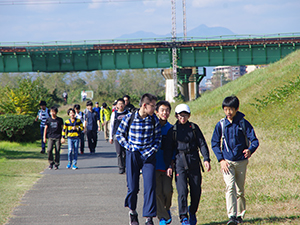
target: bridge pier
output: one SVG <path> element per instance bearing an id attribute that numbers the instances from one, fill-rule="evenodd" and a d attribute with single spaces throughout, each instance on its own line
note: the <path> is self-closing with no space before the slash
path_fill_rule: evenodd
<path id="1" fill-rule="evenodd" d="M 203 69 L 203 73 L 199 75 L 196 67 L 188 67 L 180 69 L 179 68 L 178 77 L 179 88 L 184 101 L 189 101 L 197 99 L 199 96 L 199 85 L 202 79 L 206 76 L 206 71 L 204 67 Z M 175 102 L 174 97 L 175 99 L 174 92 L 174 80 L 172 76 L 172 69 L 164 69 L 161 73 L 164 77 L 166 79 L 166 83 L 165 100 L 169 101 L 170 102 Z"/>

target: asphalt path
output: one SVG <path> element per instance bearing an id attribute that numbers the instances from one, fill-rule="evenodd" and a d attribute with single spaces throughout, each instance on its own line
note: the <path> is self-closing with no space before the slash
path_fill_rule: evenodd
<path id="1" fill-rule="evenodd" d="M 62 145 L 61 162 L 59 170 L 53 170 L 46 169 L 42 172 L 43 176 L 24 196 L 21 201 L 19 206 L 15 208 L 7 225 L 52 225 L 56 224 L 63 225 L 110 225 L 108 224 L 119 225 L 128 224 L 128 209 L 124 207 L 124 200 L 127 192 L 126 179 L 126 175 L 122 175 L 118 174 L 117 160 L 114 146 L 104 140 L 103 132 L 98 133 L 98 142 L 95 154 L 90 154 L 86 141 L 85 146 L 85 154 L 78 154 L 78 170 L 66 169 L 67 162 L 67 144 Z M 140 192 L 138 198 L 138 210 L 140 224 L 144 224 L 145 220 L 142 216 L 143 194 L 143 180 L 141 175 L 140 182 Z M 172 207 L 173 220 L 172 224 L 179 224 L 176 214 L 176 208 Z M 154 218 L 154 223 L 159 224 L 158 219 Z"/>

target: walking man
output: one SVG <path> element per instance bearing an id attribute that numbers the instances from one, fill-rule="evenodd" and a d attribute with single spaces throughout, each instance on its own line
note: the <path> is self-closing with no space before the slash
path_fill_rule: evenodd
<path id="1" fill-rule="evenodd" d="M 40 125 L 41 141 L 41 148 L 42 148 L 40 153 L 44 154 L 45 152 L 44 132 L 46 120 L 50 117 L 49 111 L 47 107 L 46 108 L 46 103 L 45 101 L 41 101 L 40 103 L 40 107 L 41 109 L 39 110 L 36 118 L 35 121 L 39 120 L 41 121 Z"/>
<path id="2" fill-rule="evenodd" d="M 126 150 L 126 171 L 128 192 L 125 201 L 125 207 L 129 208 L 130 225 L 139 225 L 138 219 L 138 215 L 136 211 L 137 203 L 137 195 L 139 191 L 139 182 L 140 172 L 141 168 L 144 180 L 144 196 L 143 217 L 146 217 L 146 225 L 153 225 L 153 219 L 156 215 L 156 179 L 155 175 L 156 163 L 156 153 L 160 145 L 161 137 L 161 127 L 158 119 L 154 113 L 157 97 L 147 93 L 142 96 L 140 103 L 140 109 L 135 112 L 127 114 L 123 119 L 116 133 L 116 137 L 119 142 Z"/>

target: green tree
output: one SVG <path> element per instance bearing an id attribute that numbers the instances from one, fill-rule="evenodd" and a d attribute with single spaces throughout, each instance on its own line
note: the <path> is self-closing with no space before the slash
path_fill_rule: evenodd
<path id="1" fill-rule="evenodd" d="M 3 113 L 7 113 L 23 115 L 27 114 L 31 115 L 35 115 L 38 109 L 40 100 L 44 100 L 48 102 L 47 103 L 51 104 L 53 103 L 50 95 L 39 79 L 34 80 L 33 82 L 31 78 L 25 78 L 18 81 L 17 87 L 12 88 L 7 85 L 1 93 L 1 97 L 0 110 Z"/>

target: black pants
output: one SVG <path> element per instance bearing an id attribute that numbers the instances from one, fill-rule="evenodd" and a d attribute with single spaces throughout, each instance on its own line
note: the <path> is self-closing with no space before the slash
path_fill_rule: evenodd
<path id="1" fill-rule="evenodd" d="M 125 171 L 126 163 L 125 164 L 126 160 L 126 149 L 120 145 L 120 143 L 116 140 L 114 140 L 116 150 L 118 161 L 119 170 L 123 172 Z"/>
<path id="2" fill-rule="evenodd" d="M 84 150 L 84 137 L 85 133 L 83 131 L 80 135 L 80 150 L 83 154 Z"/>
<path id="3" fill-rule="evenodd" d="M 57 138 L 49 138 L 48 141 L 48 145 L 47 149 L 48 153 L 48 161 L 50 165 L 54 165 L 59 166 L 60 162 L 60 156 L 61 142 L 60 138 L 56 139 Z M 55 153 L 55 159 L 54 161 L 53 152 L 53 147 L 54 145 Z"/>
<path id="4" fill-rule="evenodd" d="M 197 212 L 200 199 L 201 195 L 201 186 L 202 178 L 200 170 L 200 159 L 198 151 L 194 151 L 186 155 L 186 159 L 189 169 L 185 170 L 182 158 L 180 154 L 176 154 L 176 163 L 175 170 L 176 174 L 175 178 L 178 195 L 178 199 L 179 213 L 180 219 L 187 216 L 189 210 L 191 214 L 195 214 Z M 190 197 L 191 201 L 190 203 L 190 207 L 188 210 L 188 204 L 187 200 L 188 194 L 188 184 L 190 188 Z"/>
<path id="5" fill-rule="evenodd" d="M 94 153 L 95 151 L 95 149 L 97 145 L 97 130 L 87 130 L 88 146 L 90 150 L 91 153 Z"/>

